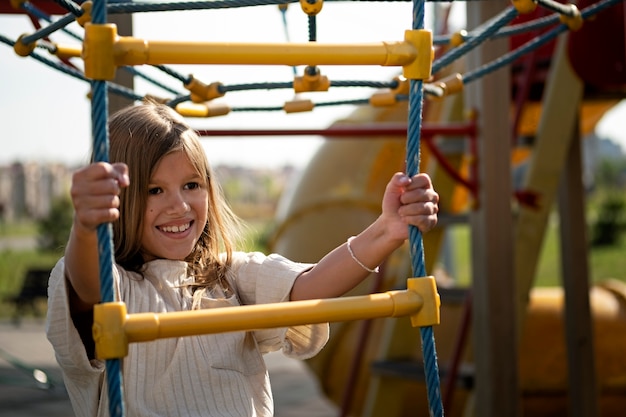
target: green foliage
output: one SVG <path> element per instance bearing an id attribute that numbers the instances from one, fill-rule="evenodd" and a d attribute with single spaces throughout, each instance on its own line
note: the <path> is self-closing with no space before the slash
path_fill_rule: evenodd
<path id="1" fill-rule="evenodd" d="M 609 193 L 600 204 L 596 220 L 593 224 L 591 244 L 598 247 L 604 246 L 608 246 L 617 244 L 624 229 L 626 214 L 626 200 L 620 194 L 614 193 Z"/>
<path id="2" fill-rule="evenodd" d="M 37 222 L 39 235 L 38 238 L 40 248 L 44 250 L 57 251 L 62 251 L 68 239 L 73 219 L 73 210 L 71 200 L 67 197 L 61 197 L 52 201 L 51 207 L 49 215 Z"/>
<path id="3" fill-rule="evenodd" d="M 601 189 L 615 190 L 618 189 L 624 185 L 624 174 L 626 171 L 626 159 L 622 158 L 609 159 L 605 158 L 600 160 L 595 172 L 595 182 L 597 187 Z"/>

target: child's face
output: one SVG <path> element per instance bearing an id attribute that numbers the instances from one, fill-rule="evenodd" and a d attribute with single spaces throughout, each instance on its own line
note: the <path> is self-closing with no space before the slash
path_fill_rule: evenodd
<path id="1" fill-rule="evenodd" d="M 155 259 L 164 259 L 183 260 L 190 254 L 201 234 L 207 221 L 208 205 L 208 194 L 206 180 L 197 173 L 185 154 L 181 152 L 174 152 L 163 157 L 157 165 L 152 175 L 147 191 L 148 195 L 142 235 L 142 254 L 146 262 Z"/>

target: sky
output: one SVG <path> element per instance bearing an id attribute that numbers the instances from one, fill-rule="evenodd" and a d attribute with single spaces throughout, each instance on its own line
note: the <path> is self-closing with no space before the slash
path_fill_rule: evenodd
<path id="1" fill-rule="evenodd" d="M 17 56 L 11 47 L 2 43 L 0 47 L 0 119 L 2 123 L 0 164 L 31 160 L 82 164 L 86 162 L 91 149 L 90 103 L 87 97 L 89 84 L 61 73 L 31 58 Z M 221 10 L 137 13 L 133 16 L 134 36 L 143 39 L 220 42 L 308 42 L 308 20 L 298 3 L 292 3 L 284 16 L 275 5 Z M 360 43 L 403 40 L 405 29 L 411 28 L 411 2 L 357 2 L 343 3 L 327 2 L 317 18 L 317 40 L 321 43 Z M 202 139 L 210 161 L 214 164 L 226 163 L 262 167 L 276 167 L 288 164 L 303 167 L 323 141 L 318 137 L 284 137 L 279 139 L 257 138 L 224 138 Z M 200 129 L 259 128 L 323 128 L 355 111 L 352 106 L 318 107 L 311 112 L 295 114 L 280 112 L 232 112 L 226 116 L 189 120 L 192 126 Z M 293 80 L 293 68 L 286 66 L 230 66 L 168 65 L 182 75 L 192 74 L 207 84 L 218 80 L 226 85 L 262 82 L 284 82 Z M 322 72 L 332 80 L 355 80 L 388 81 L 401 72 L 399 67 L 321 66 Z M 292 90 L 230 92 L 220 100 L 231 106 L 279 106 L 295 97 Z M 622 105 L 609 113 L 597 127 L 597 132 L 621 143 L 626 151 L 626 133 L 618 126 L 626 111 L 626 106 Z M 11 40 L 33 31 L 30 21 L 24 15 L 2 15 L 0 19 L 0 33 Z M 343 88 L 324 93 L 311 93 L 307 96 L 316 102 L 368 98 L 374 90 L 368 89 Z M 184 91 L 179 81 L 152 68 L 144 66 L 137 68 L 180 92 Z M 151 93 L 163 95 L 163 91 L 149 83 L 136 79 L 135 90 L 141 94 Z M 452 4 L 455 23 L 463 21 L 464 3 L 459 2 Z M 77 45 L 77 41 L 59 32 L 51 38 L 60 43 Z M 82 28 L 75 24 L 68 28 L 75 33 L 82 34 Z M 433 29 L 432 24 L 427 15 L 426 28 Z M 298 67 L 298 75 L 302 75 L 303 67 Z"/>

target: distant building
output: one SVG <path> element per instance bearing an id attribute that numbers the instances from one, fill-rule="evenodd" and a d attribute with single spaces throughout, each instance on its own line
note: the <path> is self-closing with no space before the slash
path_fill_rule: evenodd
<path id="1" fill-rule="evenodd" d="M 2 221 L 14 221 L 24 218 L 39 219 L 48 215 L 53 199 L 68 193 L 71 175 L 70 169 L 62 164 L 29 162 L 25 163 L 16 162 L 8 166 L 0 166 L 0 215 Z"/>

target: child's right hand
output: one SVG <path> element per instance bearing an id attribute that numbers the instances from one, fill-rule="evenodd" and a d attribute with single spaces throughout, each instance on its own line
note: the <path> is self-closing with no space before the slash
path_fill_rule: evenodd
<path id="1" fill-rule="evenodd" d="M 87 231 L 95 231 L 100 224 L 114 221 L 119 218 L 119 196 L 121 188 L 129 185 L 128 168 L 126 164 L 120 163 L 111 164 L 97 161 L 75 172 L 72 177 L 72 183 L 70 192 L 75 212 L 74 226 Z"/>

